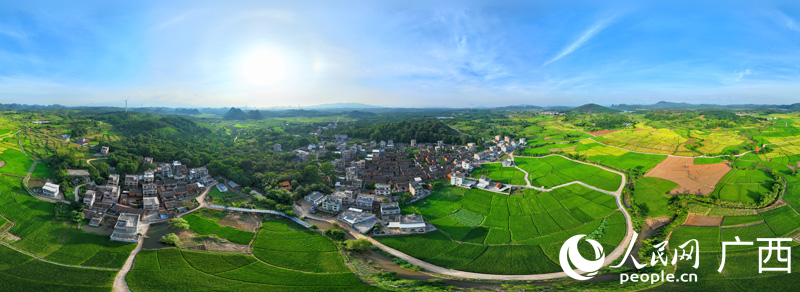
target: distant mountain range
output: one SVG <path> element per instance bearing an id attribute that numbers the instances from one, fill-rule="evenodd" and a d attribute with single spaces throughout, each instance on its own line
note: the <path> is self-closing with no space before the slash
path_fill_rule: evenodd
<path id="1" fill-rule="evenodd" d="M 729 105 L 705 104 L 693 104 L 682 102 L 681 103 L 662 101 L 657 102 L 657 103 L 649 105 L 642 105 L 614 104 L 609 107 L 613 109 L 629 111 L 640 110 L 710 110 L 714 109 L 733 110 L 753 110 L 780 109 L 796 111 L 800 110 L 800 103 L 788 105 L 749 104 Z"/>
<path id="2" fill-rule="evenodd" d="M 660 101 L 654 104 L 613 104 L 607 107 L 591 103 L 576 107 L 566 106 L 554 106 L 516 105 L 492 107 L 474 107 L 475 110 L 552 110 L 566 112 L 604 113 L 610 113 L 622 111 L 649 110 L 777 110 L 800 111 L 800 103 L 784 105 L 756 104 L 723 105 L 711 104 L 693 104 L 682 102 Z M 304 115 L 312 116 L 319 115 L 328 115 L 332 111 L 355 116 L 372 115 L 371 111 L 426 110 L 426 108 L 396 108 L 357 103 L 330 103 L 318 105 L 299 107 L 249 108 L 238 108 L 228 116 L 243 119 L 247 114 L 243 115 L 237 111 L 256 111 L 248 118 L 255 119 L 262 117 L 270 117 Z M 182 107 L 178 108 L 166 107 L 130 107 L 129 111 L 158 114 L 179 115 L 195 115 L 206 114 L 225 115 L 233 108 L 227 107 L 214 108 L 210 107 Z M 57 105 L 0 104 L 0 110 L 51 109 L 70 109 L 104 111 L 121 111 L 123 107 L 101 106 L 69 106 Z M 461 110 L 469 108 L 427 108 L 439 110 Z"/>

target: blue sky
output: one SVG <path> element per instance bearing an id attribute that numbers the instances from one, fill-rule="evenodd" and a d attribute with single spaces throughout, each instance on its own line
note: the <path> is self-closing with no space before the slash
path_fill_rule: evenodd
<path id="1" fill-rule="evenodd" d="M 660 4 L 635 4 L 580 2 L 553 4 L 504 1 L 460 1 L 431 3 L 407 1 L 226 1 L 90 1 L 34 1 L 38 3 L 5 3 L 0 9 L 0 103 L 122 106 L 128 97 L 132 106 L 248 106 L 252 107 L 299 106 L 338 102 L 356 102 L 387 106 L 430 107 L 506 106 L 519 104 L 550 105 L 653 103 L 662 100 L 679 102 L 733 104 L 744 103 L 782 104 L 800 102 L 800 6 L 787 2 L 748 4 L 727 1 L 702 3 L 670 1 Z"/>

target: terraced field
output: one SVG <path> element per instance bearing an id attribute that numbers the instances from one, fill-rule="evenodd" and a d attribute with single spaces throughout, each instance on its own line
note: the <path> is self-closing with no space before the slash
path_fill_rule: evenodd
<path id="1" fill-rule="evenodd" d="M 101 235 L 82 232 L 71 222 L 63 222 L 54 219 L 54 204 L 38 200 L 27 194 L 22 187 L 21 179 L 7 176 L 0 176 L 0 213 L 17 224 L 8 232 L 22 239 L 12 243 L 16 247 L 52 261 L 65 264 L 89 266 L 115 268 L 120 268 L 135 246 L 134 244 L 124 243 L 109 240 L 107 235 Z"/>
<path id="2" fill-rule="evenodd" d="M 332 242 L 318 233 L 311 231 L 282 219 L 274 219 L 264 222 L 253 245 L 253 252 L 256 258 L 271 265 L 296 270 L 318 273 L 344 273 L 349 271 L 344 265 L 342 257 Z"/>
<path id="3" fill-rule="evenodd" d="M 236 254 L 222 254 L 171 249 L 143 250 L 138 255 L 133 269 L 127 275 L 126 279 L 131 291 L 285 291 L 334 291 L 338 290 L 357 291 L 379 291 L 380 289 L 365 284 L 351 272 L 333 273 L 309 273 L 278 267 L 265 263 L 250 255 Z M 281 257 L 290 258 L 286 254 Z"/>
<path id="4" fill-rule="evenodd" d="M 0 291 L 110 291 L 117 271 L 97 270 L 62 266 L 49 263 L 39 260 L 2 245 L 0 245 Z"/>
<path id="5" fill-rule="evenodd" d="M 604 224 L 604 234 L 599 240 L 608 251 L 614 249 L 623 238 L 626 229 L 624 217 L 617 209 L 615 197 L 577 185 L 571 185 L 551 192 L 539 193 L 529 189 L 522 195 L 503 195 L 475 189 L 471 190 L 454 187 L 447 187 L 433 194 L 425 200 L 404 207 L 404 212 L 421 214 L 440 230 L 422 235 L 378 237 L 379 241 L 414 257 L 438 266 L 464 271 L 495 274 L 529 274 L 558 272 L 562 270 L 557 264 L 559 248 L 566 239 L 575 234 L 590 234 Z"/>
<path id="6" fill-rule="evenodd" d="M 695 283 L 667 283 L 658 287 L 659 291 L 674 289 L 684 290 L 690 288 L 705 291 L 761 291 L 778 291 L 775 287 L 794 287 L 797 283 L 797 277 L 792 275 L 800 271 L 800 266 L 792 264 L 792 273 L 766 271 L 762 273 L 758 273 L 759 247 L 766 246 L 767 242 L 757 242 L 756 238 L 766 238 L 787 237 L 800 227 L 799 215 L 787 206 L 757 215 L 736 217 L 726 217 L 722 225 L 734 226 L 744 223 L 757 224 L 752 226 L 732 228 L 680 226 L 672 234 L 670 241 L 670 248 L 674 248 L 691 239 L 697 239 L 700 243 L 700 267 L 696 270 L 690 266 L 694 263 L 687 261 L 678 261 L 676 274 L 687 273 L 697 273 L 699 281 Z M 734 236 L 739 236 L 741 241 L 753 241 L 753 246 L 729 246 L 726 253 L 726 261 L 723 273 L 717 271 L 720 265 L 721 241 L 735 241 Z M 795 241 L 781 244 L 792 247 L 791 255 L 793 262 L 800 260 L 800 245 Z M 764 266 L 779 267 L 783 264 L 777 262 L 773 259 Z"/>

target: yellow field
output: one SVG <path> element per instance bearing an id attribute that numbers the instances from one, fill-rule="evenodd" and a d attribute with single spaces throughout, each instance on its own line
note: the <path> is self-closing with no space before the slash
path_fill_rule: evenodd
<path id="1" fill-rule="evenodd" d="M 712 154 L 718 153 L 727 147 L 741 144 L 746 142 L 745 138 L 736 135 L 716 132 L 704 132 L 696 130 L 690 130 L 692 136 L 703 140 L 703 146 L 698 148 L 701 153 Z"/>
<path id="2" fill-rule="evenodd" d="M 639 124 L 636 127 L 642 130 L 625 130 L 612 133 L 602 136 L 606 139 L 604 143 L 611 145 L 620 147 L 634 151 L 664 154 L 679 154 L 685 152 L 692 153 L 684 147 L 678 148 L 682 144 L 688 141 L 688 140 L 669 129 L 656 129 Z"/>

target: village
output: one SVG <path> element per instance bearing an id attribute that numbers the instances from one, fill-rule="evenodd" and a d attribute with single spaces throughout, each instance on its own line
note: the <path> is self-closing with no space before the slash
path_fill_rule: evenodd
<path id="1" fill-rule="evenodd" d="M 375 236 L 419 234 L 436 230 L 435 226 L 425 221 L 420 214 L 402 214 L 402 204 L 413 203 L 430 195 L 434 184 L 448 181 L 452 185 L 468 188 L 479 188 L 497 192 L 507 191 L 508 187 L 500 183 L 496 184 L 484 176 L 470 180 L 470 172 L 484 163 L 501 160 L 502 167 L 510 167 L 514 163 L 509 159 L 502 159 L 505 154 L 511 153 L 518 147 L 526 144 L 525 137 L 516 141 L 507 136 L 497 136 L 480 147 L 474 143 L 469 143 L 465 146 L 448 145 L 440 141 L 436 143 L 419 143 L 415 140 L 405 143 L 396 143 L 392 140 L 379 142 L 373 141 L 358 144 L 350 143 L 347 135 L 335 135 L 333 143 L 336 147 L 335 153 L 342 156 L 333 162 L 338 172 L 344 174 L 335 183 L 335 190 L 330 195 L 316 192 L 306 195 L 297 207 L 301 208 L 299 213 L 333 217 L 363 234 L 371 234 Z M 326 149 L 311 145 L 305 149 L 295 150 L 299 158 L 304 159 L 311 155 L 319 155 Z"/>
<path id="2" fill-rule="evenodd" d="M 477 188 L 497 192 L 506 192 L 510 186 L 493 182 L 484 176 L 477 178 L 470 177 L 471 171 L 484 163 L 500 161 L 503 167 L 513 166 L 513 162 L 503 157 L 526 143 L 525 138 L 514 140 L 507 136 L 497 136 L 481 145 L 469 142 L 466 146 L 448 145 L 440 141 L 436 143 L 417 143 L 416 139 L 405 143 L 396 143 L 392 140 L 376 142 L 354 143 L 345 135 L 337 135 L 326 144 L 334 145 L 335 149 L 327 150 L 324 141 L 293 150 L 299 160 L 307 160 L 312 154 L 318 157 L 328 151 L 333 151 L 338 158 L 331 162 L 341 176 L 334 183 L 334 191 L 328 195 L 314 191 L 294 204 L 298 214 L 312 214 L 316 216 L 331 217 L 361 233 L 375 236 L 417 234 L 433 231 L 437 229 L 418 214 L 402 214 L 402 204 L 413 203 L 430 195 L 435 182 L 468 188 Z M 178 161 L 168 162 L 155 162 L 152 157 L 144 157 L 140 163 L 157 165 L 156 169 L 150 169 L 138 174 L 110 174 L 103 184 L 87 183 L 86 190 L 82 192 L 83 213 L 93 227 L 106 226 L 112 228 L 111 240 L 135 243 L 143 233 L 141 229 L 145 224 L 161 222 L 174 218 L 199 206 L 196 197 L 214 187 L 221 193 L 231 191 L 239 193 L 243 189 L 236 183 L 221 177 L 213 178 L 205 167 L 189 168 Z M 59 198 L 59 186 L 48 182 L 38 191 L 44 196 Z M 76 177 L 88 180 L 85 170 L 69 170 Z M 104 146 L 96 156 L 104 157 L 109 155 L 110 148 Z M 289 191 L 294 191 L 288 182 L 281 182 L 280 187 Z M 276 152 L 282 152 L 281 144 L 275 144 L 271 149 Z M 248 195 L 259 195 L 258 191 L 251 191 Z"/>

